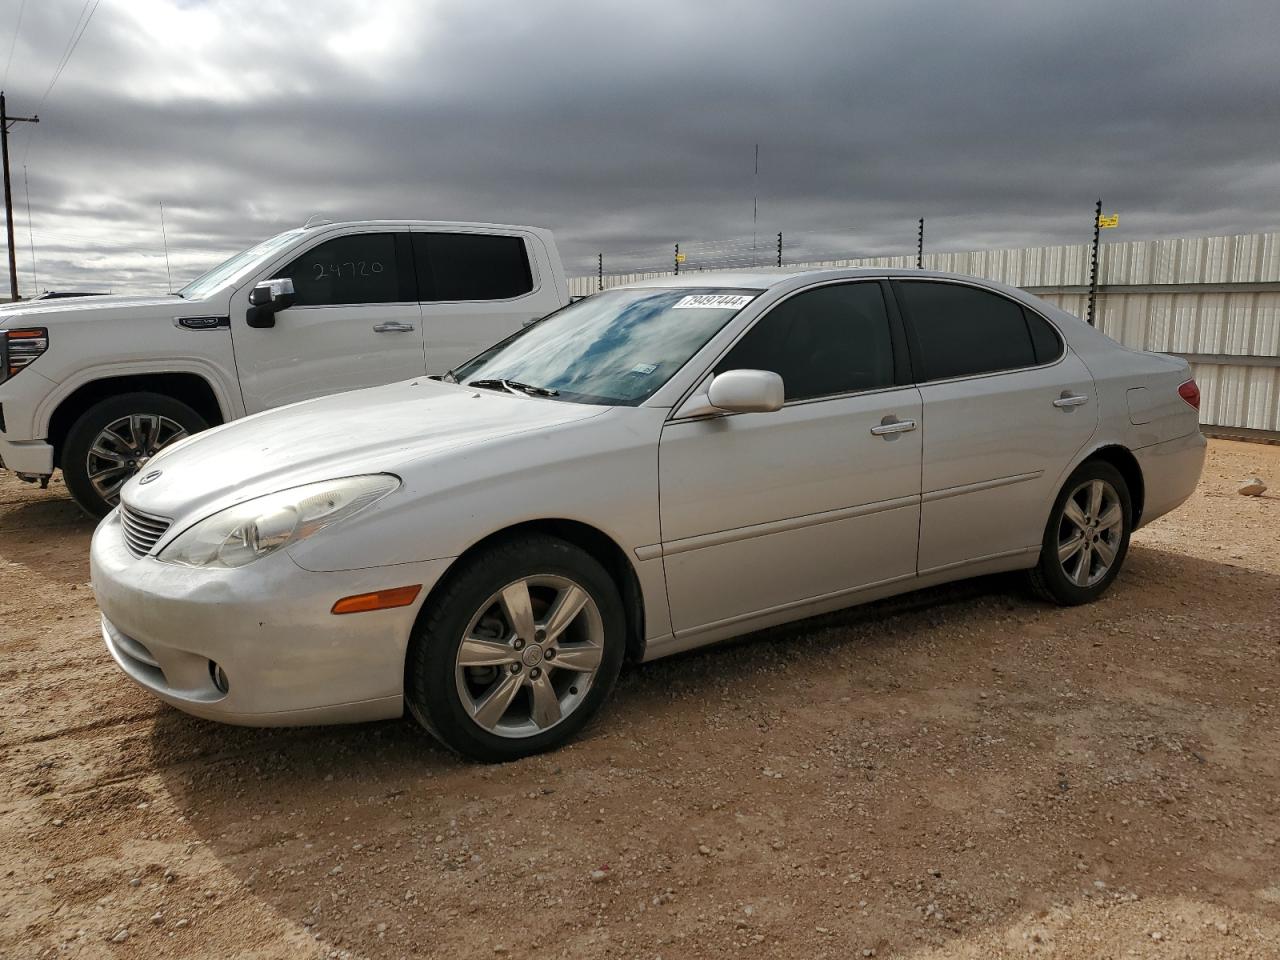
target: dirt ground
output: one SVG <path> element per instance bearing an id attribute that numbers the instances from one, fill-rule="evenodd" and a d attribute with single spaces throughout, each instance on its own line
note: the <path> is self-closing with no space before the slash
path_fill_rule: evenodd
<path id="1" fill-rule="evenodd" d="M 159 704 L 125 679 L 102 648 L 85 558 L 91 530 L 57 483 L 46 492 L 0 477 L 0 957 L 618 957 L 977 958 L 1280 957 L 1280 447 L 1213 441 L 1202 486 L 1189 504 L 1137 534 L 1124 574 L 1100 604 L 1065 611 L 1030 600 L 1007 578 L 981 580 L 811 621 L 625 672 L 615 700 L 577 743 L 555 754 L 495 768 L 460 762 L 404 721 L 330 729 L 246 730 L 195 720 Z M 1252 474 L 1272 484 L 1264 498 L 1243 498 L 1234 488 Z"/>

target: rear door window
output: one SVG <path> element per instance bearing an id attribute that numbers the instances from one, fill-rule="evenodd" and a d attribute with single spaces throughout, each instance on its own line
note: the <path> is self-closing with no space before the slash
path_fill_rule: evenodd
<path id="1" fill-rule="evenodd" d="M 938 380 L 1036 366 L 1037 353 L 1022 305 L 1004 296 L 964 284 L 910 280 L 895 282 L 895 289 L 904 315 L 914 329 L 925 380 Z"/>
<path id="2" fill-rule="evenodd" d="M 427 302 L 506 300 L 521 296 L 533 290 L 533 277 L 524 237 L 501 235 L 413 232 L 413 246 L 421 300 Z"/>

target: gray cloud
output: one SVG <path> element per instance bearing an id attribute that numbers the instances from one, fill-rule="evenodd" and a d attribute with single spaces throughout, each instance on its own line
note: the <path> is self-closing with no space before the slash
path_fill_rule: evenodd
<path id="1" fill-rule="evenodd" d="M 631 4 L 387 2 L 360 7 L 336 0 L 186 2 L 105 0 L 46 104 L 39 131 L 17 128 L 13 137 L 21 282 L 31 284 L 21 163 L 26 157 L 40 285 L 164 289 L 158 204 L 164 202 L 175 281 L 188 278 L 234 250 L 319 212 L 332 217 L 396 216 L 536 223 L 556 229 L 571 272 L 590 272 L 597 250 L 613 269 L 664 265 L 673 243 L 751 236 L 752 193 L 758 188 L 761 248 L 785 230 L 789 255 L 899 253 L 913 247 L 916 216 L 926 216 L 936 250 L 1085 240 L 1095 196 L 1122 214 L 1120 238 L 1275 229 L 1275 211 L 1264 200 L 1280 187 L 1274 144 L 1280 77 L 1272 46 L 1280 14 L 1269 0 L 1206 9 L 1190 3 L 957 4 L 926 0 L 869 4 L 748 2 Z M 35 109 L 81 7 L 80 0 L 28 1 L 8 79 L 12 111 Z M 0 0 L 0 54 L 17 15 L 18 0 Z M 752 149 L 759 142 L 761 175 L 753 182 Z"/>

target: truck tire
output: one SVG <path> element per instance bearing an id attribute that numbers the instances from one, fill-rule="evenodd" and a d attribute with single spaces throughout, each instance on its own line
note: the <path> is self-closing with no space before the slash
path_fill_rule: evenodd
<path id="1" fill-rule="evenodd" d="M 76 503 L 90 515 L 99 518 L 106 515 L 118 502 L 120 487 L 163 447 L 210 426 L 203 417 L 188 405 L 170 397 L 150 392 L 133 392 L 105 399 L 90 407 L 73 423 L 62 446 L 60 461 L 66 485 Z"/>

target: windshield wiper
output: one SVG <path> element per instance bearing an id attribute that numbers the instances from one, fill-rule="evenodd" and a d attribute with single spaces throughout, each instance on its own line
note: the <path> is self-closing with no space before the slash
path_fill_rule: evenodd
<path id="1" fill-rule="evenodd" d="M 559 391 L 554 389 L 535 386 L 512 380 L 502 379 L 477 379 L 467 383 L 467 386 L 478 387 L 484 389 L 505 389 L 511 392 L 520 392 L 530 396 L 545 397 L 554 397 L 559 395 Z"/>

